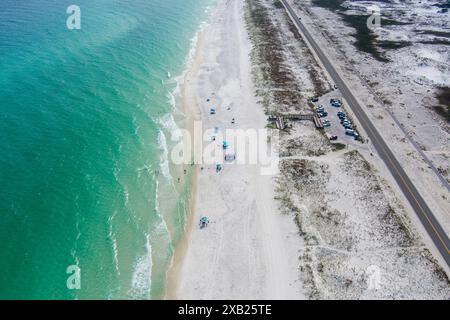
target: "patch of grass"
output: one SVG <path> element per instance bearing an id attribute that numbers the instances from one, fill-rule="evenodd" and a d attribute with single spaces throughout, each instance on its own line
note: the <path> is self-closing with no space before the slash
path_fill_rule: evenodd
<path id="1" fill-rule="evenodd" d="M 274 7 L 264 5 L 262 1 L 258 0 L 246 0 L 246 24 L 253 46 L 251 57 L 253 64 L 253 68 L 252 73 L 255 80 L 257 95 L 262 98 L 262 103 L 266 113 L 274 114 L 286 112 L 302 112 L 305 108 L 304 99 L 299 84 L 293 71 L 286 62 L 284 53 L 286 48 L 280 28 L 272 19 Z M 326 92 L 326 82 L 320 78 L 317 73 L 316 62 L 311 56 L 312 65 L 308 71 L 315 91 L 320 92 Z M 300 41 L 302 46 L 308 50 L 306 45 L 298 31 L 289 19 L 287 19 L 289 30 L 293 33 L 294 37 Z M 279 0 L 268 2 L 276 7 L 280 4 Z"/>
<path id="2" fill-rule="evenodd" d="M 385 105 L 387 105 L 391 106 L 392 104 L 392 102 L 388 99 L 384 97 L 383 96 L 382 101 Z"/>
<path id="3" fill-rule="evenodd" d="M 328 91 L 324 82 L 317 71 L 314 67 L 314 65 L 310 65 L 308 69 L 308 73 L 312 82 L 316 95 L 320 96 L 326 94 Z M 289 29 L 294 35 L 297 40 L 301 42 L 306 46 L 306 44 L 303 39 L 298 30 L 295 26 L 290 19 L 288 21 Z"/>
<path id="4" fill-rule="evenodd" d="M 440 45 L 450 45 L 450 41 L 438 39 L 434 39 L 434 40 L 423 41 L 419 41 L 419 43 L 423 44 Z"/>
<path id="5" fill-rule="evenodd" d="M 351 35 L 357 40 L 352 44 L 360 51 L 368 53 L 374 57 L 377 60 L 381 62 L 388 62 L 390 61 L 381 54 L 376 45 L 376 36 L 367 26 L 368 15 L 351 15 L 345 14 L 346 8 L 341 5 L 345 2 L 342 0 L 312 0 L 313 5 L 325 8 L 335 12 L 341 15 L 345 24 L 355 29 L 355 33 Z M 387 24 L 391 24 L 395 23 L 398 24 L 401 22 L 385 19 L 381 20 Z"/>
<path id="6" fill-rule="evenodd" d="M 441 31 L 431 30 L 416 30 L 416 33 L 421 34 L 433 35 L 439 37 L 441 37 L 450 38 L 450 32 Z"/>
<path id="7" fill-rule="evenodd" d="M 349 26 L 355 29 L 355 33 L 353 35 L 356 40 L 354 43 L 355 47 L 361 51 L 371 54 L 375 59 L 381 62 L 389 62 L 389 59 L 386 58 L 381 54 L 376 45 L 376 35 L 367 27 L 367 23 L 368 15 L 343 15 L 343 21 Z"/>
<path id="8" fill-rule="evenodd" d="M 390 41 L 384 40 L 386 41 L 377 41 L 377 45 L 382 48 L 385 49 L 398 49 L 410 46 L 412 45 L 412 43 L 407 41 Z"/>
<path id="9" fill-rule="evenodd" d="M 252 51 L 251 55 L 253 62 L 257 67 L 252 71 L 259 89 L 270 87 L 278 90 L 269 91 L 257 89 L 263 99 L 263 104 L 266 112 L 275 113 L 279 111 L 280 106 L 289 105 L 297 105 L 302 98 L 294 76 L 284 63 L 283 48 L 283 44 L 280 38 L 278 26 L 274 25 L 270 17 L 270 8 L 265 7 L 258 0 L 247 0 L 246 21 L 250 37 L 254 45 Z M 275 102 L 278 108 L 274 111 L 271 102 Z"/>
<path id="10" fill-rule="evenodd" d="M 434 4 L 432 5 L 442 9 L 449 9 L 450 7 L 450 0 L 445 1 L 447 2 Z"/>
<path id="11" fill-rule="evenodd" d="M 440 87 L 436 95 L 436 99 L 437 98 L 440 105 L 434 107 L 434 110 L 445 119 L 450 122 L 450 87 Z"/>
<path id="12" fill-rule="evenodd" d="M 336 151 L 342 150 L 346 148 L 346 145 L 342 143 L 338 142 L 336 143 L 332 143 L 333 150 Z"/>
<path id="13" fill-rule="evenodd" d="M 284 7 L 282 3 L 280 2 L 282 1 L 277 0 L 273 2 L 274 7 L 275 7 L 279 9 L 283 9 Z"/>
<path id="14" fill-rule="evenodd" d="M 316 6 L 324 8 L 334 11 L 337 11 L 344 10 L 346 9 L 342 7 L 342 4 L 346 1 L 344 0 L 313 0 L 312 3 L 315 7 Z"/>
<path id="15" fill-rule="evenodd" d="M 447 107 L 441 106 L 433 106 L 434 111 L 438 114 L 445 119 L 450 122 L 450 108 L 448 105 Z"/>
<path id="16" fill-rule="evenodd" d="M 449 112 L 450 108 L 450 87 L 440 87 L 436 95 L 436 97 L 438 100 L 440 105 L 447 108 L 447 112 Z"/>
<path id="17" fill-rule="evenodd" d="M 404 22 L 396 20 L 389 19 L 383 18 L 381 18 L 381 26 L 385 26 L 402 25 L 410 25 L 413 23 L 409 22 Z"/>

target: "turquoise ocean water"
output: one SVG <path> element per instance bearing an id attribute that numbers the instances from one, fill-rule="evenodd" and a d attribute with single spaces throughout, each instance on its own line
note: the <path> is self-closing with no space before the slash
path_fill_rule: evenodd
<path id="1" fill-rule="evenodd" d="M 1 0 L 0 6 L 0 299 L 22 298 L 29 299 L 111 299 L 126 298 L 135 299 L 162 298 L 165 290 L 165 276 L 174 247 L 182 231 L 188 207 L 189 180 L 182 186 L 177 185 L 167 157 L 171 132 L 182 117 L 178 105 L 176 76 L 181 75 L 186 66 L 194 37 L 215 0 Z M 68 30 L 66 26 L 66 8 L 73 3 L 81 8 L 81 30 Z M 66 268 L 76 264 L 80 269 L 81 290 L 68 290 Z"/>

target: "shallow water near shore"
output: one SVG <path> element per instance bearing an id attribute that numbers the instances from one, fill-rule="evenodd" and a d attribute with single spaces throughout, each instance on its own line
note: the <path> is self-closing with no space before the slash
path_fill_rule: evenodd
<path id="1" fill-rule="evenodd" d="M 0 279 L 0 298 L 49 299 L 135 299 L 162 298 L 164 294 L 166 273 L 176 243 L 183 229 L 189 205 L 190 182 L 188 177 L 178 186 L 176 171 L 169 166 L 170 134 L 182 121 L 177 76 L 181 75 L 186 66 L 195 35 L 215 1 L 176 0 L 130 1 L 80 0 L 76 3 L 81 9 L 81 30 L 68 30 L 66 26 L 66 8 L 71 4 L 53 0 L 34 0 L 23 2 L 5 0 L 0 3 L 0 147 L 0 178 L 2 182 L 0 189 L 0 266 L 3 275 Z M 71 264 L 80 267 L 81 290 L 68 290 L 66 283 L 68 276 L 66 270 Z"/>

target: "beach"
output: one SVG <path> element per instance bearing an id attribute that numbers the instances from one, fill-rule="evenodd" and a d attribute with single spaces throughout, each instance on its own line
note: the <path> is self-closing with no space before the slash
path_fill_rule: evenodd
<path id="1" fill-rule="evenodd" d="M 169 276 L 167 299 L 296 299 L 304 297 L 295 284 L 298 278 L 297 264 L 299 245 L 296 226 L 290 216 L 281 216 L 274 198 L 274 176 L 262 175 L 259 164 L 238 165 L 234 164 L 225 164 L 222 171 L 217 174 L 215 165 L 199 165 L 198 174 L 194 180 L 195 188 L 191 218 L 184 241 L 177 250 Z M 244 17 L 244 5 L 242 1 L 225 0 L 219 2 L 213 13 L 209 23 L 200 35 L 195 60 L 185 78 L 184 99 L 191 105 L 196 104 L 198 118 L 203 121 L 203 130 L 216 127 L 223 129 L 229 128 L 256 129 L 264 128 L 267 123 L 263 110 L 256 97 L 252 80 L 250 56 L 251 44 L 247 35 Z M 201 230 L 196 223 L 205 214 L 210 220 L 209 226 Z M 217 109 L 216 114 L 210 116 L 209 111 L 212 106 Z M 230 123 L 234 117 L 235 123 Z"/>
<path id="2" fill-rule="evenodd" d="M 198 0 L 106 1 L 81 0 L 67 8 L 51 0 L 27 1 L 4 0 L 0 2 L 0 147 L 2 154 L 0 161 L 0 213 L 0 270 L 0 299 L 67 300 L 252 299 L 358 300 L 365 299 L 447 300 L 450 296 L 449 240 L 450 222 L 450 90 L 449 29 L 448 8 L 419 0 L 398 1 L 320 0 Z M 378 27 L 367 23 L 368 7 L 379 6 L 383 16 Z M 73 6 L 81 13 L 79 28 L 70 28 Z"/>

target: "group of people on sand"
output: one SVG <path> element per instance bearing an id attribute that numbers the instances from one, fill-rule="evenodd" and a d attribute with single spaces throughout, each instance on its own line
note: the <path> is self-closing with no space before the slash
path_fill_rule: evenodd
<path id="1" fill-rule="evenodd" d="M 209 224 L 209 219 L 207 216 L 203 216 L 200 218 L 199 225 L 200 229 L 206 228 Z M 216 164 L 216 173 L 220 173 L 223 169 L 222 164 Z M 211 107 L 210 110 L 210 115 L 215 115 L 217 111 L 215 107 Z M 235 160 L 235 156 L 226 155 L 224 159 L 230 161 L 231 159 Z M 228 142 L 224 140 L 223 144 L 223 148 L 226 149 L 228 148 Z M 235 124 L 237 120 L 233 117 L 231 120 L 231 124 Z M 211 98 L 207 98 L 205 102 L 211 102 Z M 219 132 L 219 128 L 215 127 L 215 132 Z M 216 141 L 216 137 L 212 136 L 212 141 Z M 228 105 L 227 110 L 231 110 L 231 109 L 230 105 L 229 107 Z M 215 95 L 214 91 L 211 95 L 213 96 Z"/>

